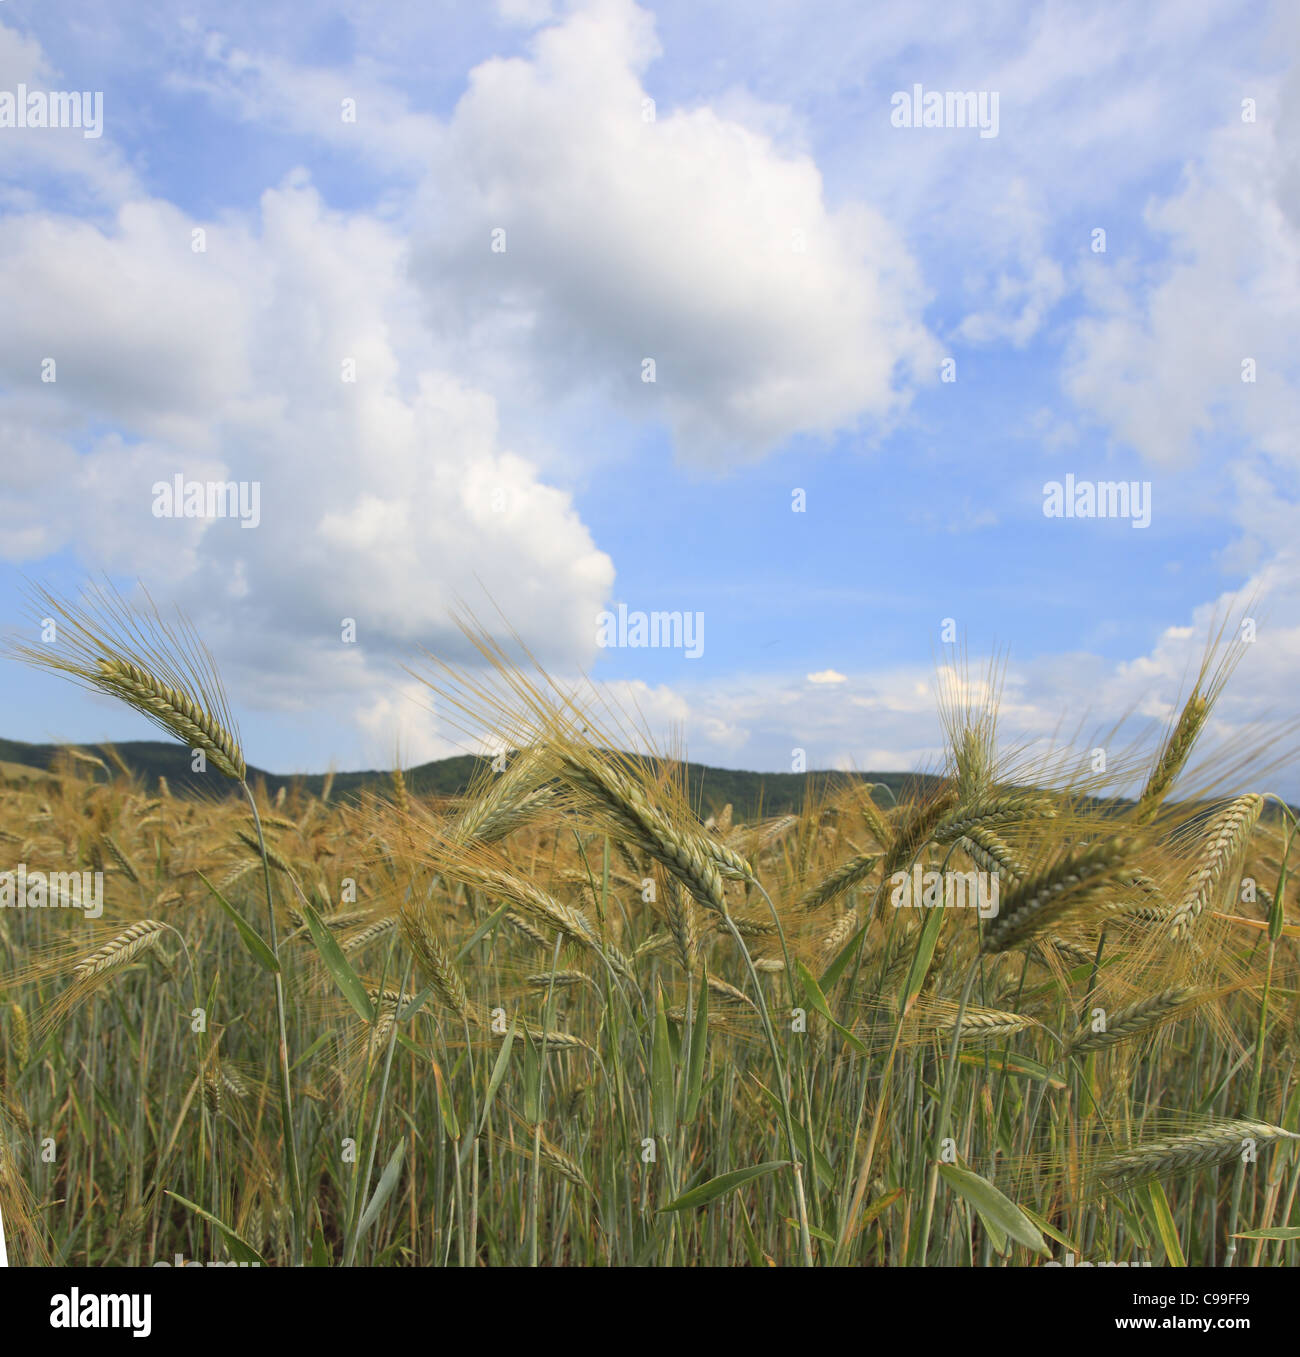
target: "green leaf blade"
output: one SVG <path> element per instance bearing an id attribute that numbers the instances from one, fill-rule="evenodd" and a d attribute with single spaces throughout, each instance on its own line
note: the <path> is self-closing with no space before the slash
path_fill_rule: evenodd
<path id="1" fill-rule="evenodd" d="M 937 1169 L 945 1182 L 977 1211 L 996 1242 L 998 1237 L 1013 1239 L 1043 1256 L 1050 1256 L 1042 1234 L 1019 1207 L 989 1181 L 976 1173 L 950 1164 L 940 1164 Z"/>
<path id="2" fill-rule="evenodd" d="M 661 1212 L 678 1211 L 705 1205 L 752 1180 L 787 1167 L 793 1161 L 777 1160 L 722 1174 L 688 1191 L 660 1209 Z"/>
<path id="3" fill-rule="evenodd" d="M 302 911 L 313 940 L 329 973 L 342 993 L 358 1016 L 368 1024 L 374 1022 L 375 1012 L 364 986 L 331 933 L 313 907 L 305 899 L 302 903 Z"/>
<path id="4" fill-rule="evenodd" d="M 273 973 L 279 972 L 280 966 L 270 947 L 261 936 L 207 878 L 200 870 L 195 872 L 212 894 L 218 904 L 235 925 L 246 948 L 258 963 L 265 969 Z"/>

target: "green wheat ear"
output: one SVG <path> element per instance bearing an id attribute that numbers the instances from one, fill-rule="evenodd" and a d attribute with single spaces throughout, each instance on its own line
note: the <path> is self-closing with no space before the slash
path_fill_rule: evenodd
<path id="1" fill-rule="evenodd" d="M 1106 1157 L 1097 1170 L 1097 1184 L 1112 1190 L 1228 1162 L 1238 1157 L 1244 1142 L 1253 1141 L 1260 1149 L 1282 1141 L 1300 1139 L 1297 1134 L 1279 1126 L 1250 1119 L 1211 1123 L 1199 1129 L 1138 1144 Z"/>

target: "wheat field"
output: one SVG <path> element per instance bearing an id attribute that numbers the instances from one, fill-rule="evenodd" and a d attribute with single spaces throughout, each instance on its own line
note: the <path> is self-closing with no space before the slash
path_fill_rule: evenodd
<path id="1" fill-rule="evenodd" d="M 397 767 L 388 788 L 344 800 L 250 786 L 241 741 L 210 658 L 189 629 L 101 594 L 76 604 L 43 598 L 63 623 L 61 644 L 19 656 L 125 701 L 208 761 L 212 795 L 182 798 L 87 750 L 68 749 L 48 778 L 0 785 L 0 843 L 31 870 L 103 872 L 103 917 L 69 908 L 0 909 L 0 1206 L 13 1262 L 134 1265 L 183 1259 L 251 1265 L 480 1266 L 1040 1266 L 1065 1261 L 1250 1266 L 1300 1263 L 1297 1048 L 1300 1013 L 1300 916 L 1286 868 L 1297 822 L 1277 796 L 1188 771 L 1233 657 L 1216 645 L 1157 748 L 1093 764 L 999 750 L 996 682 L 954 682 L 942 712 L 949 748 L 942 776 L 903 802 L 852 779 L 811 789 L 799 813 L 748 821 L 692 805 L 676 762 L 631 755 L 622 715 L 513 661 L 480 635 L 487 670 L 434 669 L 427 681 L 446 708 L 495 733 L 503 749 L 461 799 L 416 798 Z"/>

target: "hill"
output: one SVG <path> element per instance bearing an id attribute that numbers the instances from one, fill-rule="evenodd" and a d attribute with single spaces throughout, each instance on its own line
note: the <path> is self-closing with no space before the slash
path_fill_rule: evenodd
<path id="1" fill-rule="evenodd" d="M 693 805 L 705 816 L 730 803 L 738 820 L 796 811 L 804 802 L 811 784 L 815 789 L 852 780 L 884 784 L 895 798 L 909 788 L 923 787 L 931 781 L 927 776 L 907 773 L 843 773 L 828 771 L 801 773 L 762 773 L 687 763 L 686 770 Z M 166 777 L 170 789 L 177 794 L 225 794 L 229 785 L 217 773 L 197 774 L 191 772 L 189 751 L 176 743 L 164 741 L 131 741 L 112 746 L 113 750 L 146 786 L 155 787 L 160 776 Z M 429 762 L 404 771 L 408 788 L 416 795 L 454 796 L 463 794 L 486 761 L 470 754 Z M 27 743 L 0 738 L 0 775 L 10 780 L 45 774 L 65 745 Z M 325 774 L 284 775 L 248 766 L 250 784 L 264 783 L 269 794 L 295 787 L 319 796 L 325 782 Z M 391 786 L 389 770 L 336 772 L 331 795 L 335 797 L 354 796 L 367 787 Z M 111 763 L 103 745 L 76 746 Z"/>

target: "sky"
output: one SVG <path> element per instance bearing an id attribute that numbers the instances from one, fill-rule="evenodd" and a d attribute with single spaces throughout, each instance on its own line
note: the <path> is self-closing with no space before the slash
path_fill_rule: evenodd
<path id="1" fill-rule="evenodd" d="M 943 744 L 934 690 L 953 654 L 1003 657 L 1002 734 L 1028 748 L 1066 731 L 1159 730 L 1186 695 L 1209 634 L 1225 619 L 1242 654 L 1213 733 L 1241 755 L 1296 718 L 1300 646 L 1300 9 L 1284 3 L 885 5 L 701 0 L 402 4 L 3 0 L 0 20 L 0 631 L 33 640 L 28 581 L 71 593 L 96 576 L 183 610 L 217 656 L 250 762 L 280 772 L 415 763 L 475 746 L 424 682 L 429 656 L 472 665 L 454 611 L 515 632 L 551 674 L 586 674 L 698 761 L 766 771 L 929 768 Z M 147 738 L 152 729 L 124 709 L 1 659 L 0 736 L 35 741 Z M 30 93 L 84 92 L 82 126 L 17 126 Z M 185 515 L 189 487 L 242 487 L 240 512 Z M 1053 485 L 1081 511 L 1052 515 Z"/>

